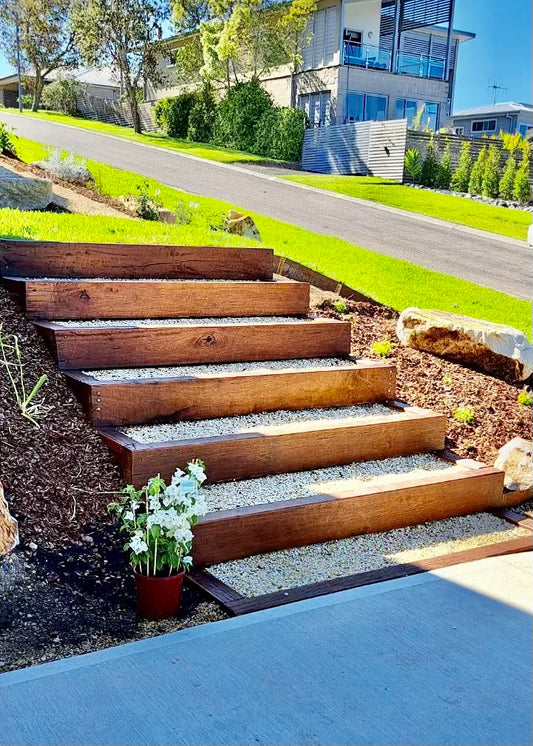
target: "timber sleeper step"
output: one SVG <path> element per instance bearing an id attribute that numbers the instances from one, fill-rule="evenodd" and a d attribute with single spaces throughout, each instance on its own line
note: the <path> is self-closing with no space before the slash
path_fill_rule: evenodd
<path id="1" fill-rule="evenodd" d="M 96 426 L 111 425 L 144 424 L 163 420 L 167 421 L 205 419 L 277 410 L 310 409 L 320 407 L 337 407 L 388 400 L 395 397 L 395 367 L 389 363 L 367 360 L 339 359 L 337 365 L 327 365 L 328 361 L 319 359 L 315 365 L 313 360 L 287 361 L 286 367 L 280 361 L 252 364 L 221 364 L 213 371 L 211 366 L 184 366 L 183 375 L 176 367 L 172 376 L 160 377 L 160 369 L 143 370 L 140 378 L 106 379 L 105 375 L 120 376 L 121 370 L 86 373 L 79 371 L 66 372 L 67 381 L 81 400 L 90 421 Z"/>
<path id="2" fill-rule="evenodd" d="M 34 322 L 57 360 L 60 369 L 101 368 L 170 365 L 197 363 L 273 360 L 297 358 L 348 356 L 350 351 L 350 323 L 327 319 L 298 319 L 253 317 L 248 318 L 172 320 L 168 322 L 145 320 L 94 322 Z"/>
<path id="3" fill-rule="evenodd" d="M 169 479 L 176 468 L 183 467 L 190 459 L 199 458 L 206 462 L 209 482 L 228 481 L 344 464 L 358 461 L 384 458 L 443 449 L 445 434 L 445 416 L 393 401 L 388 406 L 346 407 L 303 411 L 256 415 L 252 427 L 248 418 L 225 418 L 221 420 L 184 422 L 155 428 L 131 428 L 125 433 L 113 428 L 99 428 L 101 436 L 117 457 L 127 481 L 138 486 L 145 484 L 148 478 L 159 472 L 164 479 Z M 181 439 L 149 441 L 162 436 L 174 435 Z M 203 432 L 220 434 L 203 436 Z"/>
<path id="4" fill-rule="evenodd" d="M 33 279 L 16 277 L 3 279 L 5 286 L 21 298 L 27 317 L 45 319 L 127 319 L 144 318 L 148 315 L 152 318 L 198 317 L 289 316 L 306 315 L 309 311 L 309 284 L 286 279 L 265 281 L 227 280 L 121 280 L 89 279 Z"/>
<path id="5" fill-rule="evenodd" d="M 3 277 L 60 278 L 127 278 L 271 280 L 273 276 L 273 250 L 266 248 L 245 248 L 210 246 L 186 246 L 36 241 L 0 239 L 0 272 Z"/>
<path id="6" fill-rule="evenodd" d="M 514 504 L 512 493 L 503 493 L 504 474 L 500 470 L 444 452 L 424 456 L 442 463 L 424 468 L 406 469 L 404 473 L 386 473 L 402 458 L 383 462 L 384 476 L 365 481 L 359 478 L 324 478 L 324 471 L 302 472 L 296 475 L 308 488 L 304 490 L 291 489 L 289 479 L 286 486 L 286 499 L 268 502 L 268 490 L 274 491 L 274 477 L 235 484 L 235 488 L 265 499 L 262 503 L 212 511 L 201 518 L 195 528 L 194 559 L 196 565 L 212 564 L 245 557 L 255 554 L 286 549 L 424 523 Z M 206 487 L 208 505 L 218 502 L 208 491 L 226 489 L 234 503 L 233 484 Z M 356 471 L 355 464 L 345 468 L 345 472 Z"/>

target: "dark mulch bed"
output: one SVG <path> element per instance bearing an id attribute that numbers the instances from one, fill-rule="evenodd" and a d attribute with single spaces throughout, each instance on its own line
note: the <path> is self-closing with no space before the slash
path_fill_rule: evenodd
<path id="1" fill-rule="evenodd" d="M 185 589 L 182 617 L 164 622 L 144 622 L 135 615 L 133 585 L 116 527 L 111 524 L 105 509 L 111 496 L 99 493 L 119 490 L 123 486 L 119 471 L 94 430 L 84 421 L 81 407 L 67 387 L 38 334 L 0 287 L 0 312 L 5 334 L 16 333 L 20 342 L 29 388 L 45 372 L 50 379 L 42 391 L 45 402 L 54 408 L 38 429 L 21 417 L 6 377 L 0 373 L 0 473 L 13 514 L 19 519 L 22 545 L 0 564 L 0 672 L 218 619 L 226 616 L 220 608 L 193 589 Z M 514 436 L 530 437 L 531 408 L 516 403 L 519 388 L 424 353 L 396 346 L 390 359 L 398 368 L 398 397 L 410 403 L 443 412 L 448 416 L 448 446 L 462 454 L 492 463 L 498 448 Z M 348 303 L 349 311 L 353 316 L 353 354 L 372 358 L 371 343 L 388 335 L 393 341 L 397 313 L 389 309 L 367 303 Z M 463 405 L 474 406 L 477 420 L 470 426 L 453 421 L 453 409 Z M 327 301 L 317 313 L 328 316 L 339 316 Z"/>
<path id="2" fill-rule="evenodd" d="M 387 338 L 396 344 L 387 360 L 395 365 L 397 370 L 397 398 L 414 405 L 440 412 L 447 416 L 447 433 L 446 446 L 463 456 L 492 464 L 496 457 L 498 449 L 513 437 L 531 438 L 532 410 L 530 406 L 519 404 L 516 398 L 523 386 L 510 384 L 485 374 L 423 352 L 401 346 L 398 342 L 395 331 L 398 313 L 389 308 L 369 303 L 347 301 L 347 309 L 352 319 L 352 352 L 356 357 L 379 358 L 371 349 L 372 343 Z M 463 424 L 452 418 L 456 407 L 474 407 L 475 419 L 472 424 Z M 317 310 L 319 315 L 338 318 L 345 318 L 335 311 L 330 301 L 324 301 Z"/>

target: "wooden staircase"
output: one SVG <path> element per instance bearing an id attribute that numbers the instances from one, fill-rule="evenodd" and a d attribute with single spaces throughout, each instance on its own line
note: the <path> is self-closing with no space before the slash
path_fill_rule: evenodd
<path id="1" fill-rule="evenodd" d="M 90 418 L 121 463 L 126 481 L 139 485 L 158 472 L 166 478 L 192 458 L 204 459 L 210 483 L 232 481 L 435 451 L 452 466 L 448 469 L 415 476 L 405 475 L 368 484 L 349 479 L 314 495 L 269 503 L 213 512 L 198 521 L 193 557 L 198 564 L 214 563 L 257 553 L 403 526 L 517 503 L 517 497 L 503 491 L 503 472 L 444 452 L 445 416 L 395 401 L 395 369 L 388 363 L 350 358 L 350 322 L 309 318 L 309 285 L 272 277 L 272 250 L 205 247 L 68 244 L 52 242 L 0 241 L 0 267 L 4 283 L 20 300 L 42 334 Z M 143 443 L 121 431 L 124 426 L 208 420 L 210 433 L 220 423 L 218 434 Z M 281 423 L 249 427 L 241 418 L 249 414 L 280 411 Z M 354 405 L 385 404 L 379 415 L 353 416 Z M 139 377 L 133 369 L 122 376 L 96 375 L 100 369 L 147 368 Z M 149 371 L 150 366 L 183 366 L 169 371 Z M 287 415 L 292 410 L 299 410 L 298 422 Z M 223 418 L 234 418 L 229 432 Z"/>

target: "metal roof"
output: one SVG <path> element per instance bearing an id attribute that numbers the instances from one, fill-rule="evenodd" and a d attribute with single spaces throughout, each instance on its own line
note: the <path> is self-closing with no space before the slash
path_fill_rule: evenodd
<path id="1" fill-rule="evenodd" d="M 506 102 L 504 103 L 500 103 L 476 107 L 462 110 L 454 113 L 452 117 L 464 117 L 466 118 L 475 116 L 502 115 L 509 113 L 524 113 L 533 114 L 533 105 L 517 102 Z"/>

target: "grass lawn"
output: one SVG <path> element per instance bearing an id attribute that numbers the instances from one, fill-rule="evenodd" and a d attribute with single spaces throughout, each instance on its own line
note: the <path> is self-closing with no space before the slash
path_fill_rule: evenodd
<path id="1" fill-rule="evenodd" d="M 298 227 L 253 213 L 265 246 L 273 248 L 277 254 L 290 258 L 348 285 L 358 291 L 398 310 L 411 306 L 440 309 L 511 325 L 531 336 L 531 304 L 463 280 L 422 268 L 404 261 L 377 254 L 339 239 L 314 233 Z M 21 213 L 10 210 L 0 210 L 0 236 L 39 239 L 134 242 L 140 240 L 148 242 L 183 243 L 194 245 L 210 244 L 257 245 L 250 241 L 245 242 L 211 227 L 221 223 L 222 215 L 231 207 L 239 207 L 220 201 L 184 193 L 137 174 L 120 170 L 88 160 L 87 164 L 99 191 L 109 196 L 135 195 L 139 186 L 144 186 L 168 208 L 174 210 L 179 202 L 193 204 L 190 224 L 173 226 L 117 218 L 109 219 L 41 213 Z M 17 152 L 24 161 L 42 159 L 45 147 L 37 143 L 16 137 Z"/>
<path id="2" fill-rule="evenodd" d="M 316 175 L 307 174 L 283 177 L 292 181 L 405 210 L 418 213 L 467 226 L 515 238 L 526 240 L 528 227 L 533 219 L 531 213 L 481 203 L 456 196 L 431 192 L 402 185 L 397 182 L 374 177 Z"/>
<path id="3" fill-rule="evenodd" d="M 276 161 L 272 159 L 243 152 L 224 148 L 209 144 L 197 143 L 170 137 L 161 133 L 147 132 L 140 134 L 135 133 L 132 128 L 76 117 L 64 115 L 54 112 L 41 111 L 37 112 L 24 111 L 24 116 L 32 117 L 74 126 L 126 139 L 144 144 L 151 145 L 196 156 L 209 160 L 230 163 L 260 162 L 265 163 L 285 163 L 281 161 Z M 18 110 L 10 112 L 18 114 Z"/>

